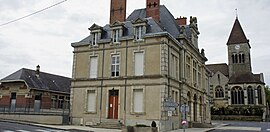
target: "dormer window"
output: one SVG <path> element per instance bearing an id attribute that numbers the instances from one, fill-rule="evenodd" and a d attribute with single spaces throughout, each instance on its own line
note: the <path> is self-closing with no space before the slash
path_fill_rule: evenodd
<path id="1" fill-rule="evenodd" d="M 91 33 L 90 37 L 91 35 L 90 44 L 92 46 L 97 46 L 97 42 L 101 39 L 101 34 L 103 29 L 102 28 L 102 27 L 95 24 L 94 24 L 89 28 L 87 29 L 89 29 Z"/>
<path id="2" fill-rule="evenodd" d="M 115 29 L 114 31 L 113 29 L 113 43 L 118 43 L 119 41 L 120 33 L 119 29 Z"/>
<path id="3" fill-rule="evenodd" d="M 143 28 L 143 26 L 136 26 L 135 29 L 135 40 L 142 40 Z"/>
<path id="4" fill-rule="evenodd" d="M 91 42 L 92 46 L 96 46 L 97 44 L 98 37 L 98 33 L 96 32 L 94 33 L 92 33 L 92 41 Z"/>
<path id="5" fill-rule="evenodd" d="M 143 41 L 143 38 L 146 33 L 147 21 L 148 23 L 147 19 L 143 19 L 139 18 L 133 22 L 132 22 L 134 29 L 134 33 L 133 31 L 134 35 L 134 41 Z"/>

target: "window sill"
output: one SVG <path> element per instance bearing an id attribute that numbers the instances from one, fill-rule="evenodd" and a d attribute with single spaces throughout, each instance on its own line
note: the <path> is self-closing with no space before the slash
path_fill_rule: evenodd
<path id="1" fill-rule="evenodd" d="M 96 110 L 95 112 L 85 112 L 85 114 L 97 114 Z"/>
<path id="2" fill-rule="evenodd" d="M 131 115 L 145 115 L 147 113 L 143 112 L 131 112 Z"/>
<path id="3" fill-rule="evenodd" d="M 144 42 L 144 39 L 134 39 L 134 41 L 132 42 L 137 43 Z"/>

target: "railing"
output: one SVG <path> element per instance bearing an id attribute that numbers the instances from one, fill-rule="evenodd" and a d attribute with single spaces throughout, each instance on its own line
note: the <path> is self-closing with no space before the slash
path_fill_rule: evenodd
<path id="1" fill-rule="evenodd" d="M 25 105 L 27 106 L 18 106 L 4 105 L 0 105 L 0 114 L 35 114 L 52 115 L 68 115 L 70 111 L 68 108 L 45 108 L 47 109 L 41 108 L 36 108 L 32 107 Z"/>

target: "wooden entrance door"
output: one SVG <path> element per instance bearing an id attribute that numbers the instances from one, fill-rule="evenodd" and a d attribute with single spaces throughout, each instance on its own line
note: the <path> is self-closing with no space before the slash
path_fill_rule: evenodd
<path id="1" fill-rule="evenodd" d="M 118 119 L 118 97 L 119 91 L 117 90 L 112 89 L 114 90 L 109 90 L 109 102 L 108 106 L 109 104 L 108 108 L 109 106 L 108 114 L 108 118 L 111 119 Z"/>

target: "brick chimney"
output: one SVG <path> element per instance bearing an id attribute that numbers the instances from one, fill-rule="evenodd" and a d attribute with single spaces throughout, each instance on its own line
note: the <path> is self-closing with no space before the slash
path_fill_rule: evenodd
<path id="1" fill-rule="evenodd" d="M 160 22 L 160 0 L 146 0 L 146 17 L 152 17 L 156 22 Z"/>
<path id="2" fill-rule="evenodd" d="M 110 15 L 110 24 L 114 23 L 115 21 L 119 21 L 121 22 L 125 21 L 126 17 L 126 0 L 111 0 Z"/>
<path id="3" fill-rule="evenodd" d="M 181 17 L 180 15 L 180 18 L 177 18 L 175 19 L 178 25 L 186 25 L 187 23 L 187 18 L 185 17 Z"/>

